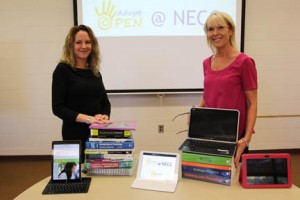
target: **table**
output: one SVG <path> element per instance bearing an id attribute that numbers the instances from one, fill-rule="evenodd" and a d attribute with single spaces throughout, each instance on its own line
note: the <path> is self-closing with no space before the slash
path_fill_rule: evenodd
<path id="1" fill-rule="evenodd" d="M 15 200 L 32 199 L 40 199 L 38 200 L 49 199 L 53 200 L 57 199 L 80 200 L 84 199 L 91 200 L 97 199 L 124 200 L 180 200 L 195 199 L 199 200 L 203 199 L 216 200 L 224 200 L 228 199 L 233 200 L 261 200 L 259 199 L 268 200 L 300 200 L 300 189 L 293 185 L 292 188 L 286 189 L 246 189 L 242 188 L 238 181 L 238 176 L 239 170 L 236 170 L 234 177 L 234 182 L 231 186 L 227 186 L 213 183 L 206 182 L 183 178 L 180 178 L 175 193 L 170 193 L 146 190 L 134 189 L 130 187 L 135 178 L 135 174 L 132 176 L 93 176 L 88 193 L 80 194 L 70 194 L 48 195 L 42 195 L 42 192 L 50 179 L 50 176 L 44 179 L 29 188 L 18 196 Z"/>

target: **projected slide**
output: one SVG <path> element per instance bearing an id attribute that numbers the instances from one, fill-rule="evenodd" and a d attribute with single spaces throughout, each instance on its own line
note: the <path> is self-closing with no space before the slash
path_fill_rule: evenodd
<path id="1" fill-rule="evenodd" d="M 127 92 L 142 91 L 191 90 L 197 90 L 201 91 L 203 87 L 203 78 L 202 61 L 212 53 L 207 44 L 203 26 L 207 18 L 210 13 L 217 10 L 229 13 L 232 17 L 237 27 L 236 35 L 238 46 L 240 43 L 242 22 L 242 0 L 126 0 L 77 0 L 77 12 L 75 16 L 79 24 L 84 24 L 91 27 L 99 40 L 100 48 L 102 59 L 101 71 L 107 91 L 123 91 Z"/>
<path id="2" fill-rule="evenodd" d="M 147 1 L 137 0 L 96 0 L 92 1 L 83 1 L 82 8 L 82 23 L 91 26 L 95 32 L 97 36 L 203 36 L 204 33 L 202 28 L 209 13 L 214 10 L 226 10 L 235 20 L 236 16 L 236 5 L 235 0 L 228 0 L 224 1 L 216 0 L 202 1 L 188 0 L 151 0 Z"/>

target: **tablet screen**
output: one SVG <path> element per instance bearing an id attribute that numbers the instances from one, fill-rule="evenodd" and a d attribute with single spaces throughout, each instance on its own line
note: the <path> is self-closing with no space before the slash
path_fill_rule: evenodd
<path id="1" fill-rule="evenodd" d="M 141 166 L 140 176 L 139 178 L 149 179 L 156 180 L 175 180 L 173 179 L 177 176 L 176 167 L 176 162 L 178 158 L 176 155 L 172 155 L 160 153 L 156 153 L 144 152 L 143 154 Z"/>
<path id="2" fill-rule="evenodd" d="M 251 159 L 247 160 L 247 177 L 246 179 L 248 184 L 288 184 L 288 168 L 287 163 L 288 163 L 287 159 L 283 158 L 265 158 L 261 159 Z"/>
<path id="3" fill-rule="evenodd" d="M 53 158 L 52 163 L 52 180 L 55 181 L 76 181 L 80 180 L 80 144 L 65 143 L 61 142 L 63 143 L 54 143 L 53 146 L 52 154 Z"/>

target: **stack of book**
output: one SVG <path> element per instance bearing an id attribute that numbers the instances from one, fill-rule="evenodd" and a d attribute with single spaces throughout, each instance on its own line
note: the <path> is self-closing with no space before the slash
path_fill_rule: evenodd
<path id="1" fill-rule="evenodd" d="M 85 169 L 87 169 L 87 175 L 117 175 L 119 176 L 124 175 L 129 175 L 129 176 L 133 174 L 133 166 L 134 160 L 133 156 L 134 146 L 133 133 L 136 128 L 136 123 L 133 121 L 115 121 L 111 124 L 93 124 L 89 127 L 91 132 L 90 137 L 86 142 L 85 159 Z"/>
<path id="2" fill-rule="evenodd" d="M 195 153 L 183 152 L 181 157 L 182 159 L 181 166 L 182 164 L 182 177 L 187 178 L 198 180 L 226 185 L 231 185 L 235 169 L 233 164 L 234 158 L 232 157 L 226 157 L 211 155 L 207 155 Z"/>

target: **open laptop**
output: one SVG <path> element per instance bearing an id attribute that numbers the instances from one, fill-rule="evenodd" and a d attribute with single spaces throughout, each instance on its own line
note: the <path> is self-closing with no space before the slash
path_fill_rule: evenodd
<path id="1" fill-rule="evenodd" d="M 52 156 L 51 175 L 51 179 L 46 186 L 42 194 L 53 194 L 76 193 L 87 193 L 90 185 L 91 179 L 90 177 L 84 178 L 81 177 L 81 167 L 80 163 L 81 157 L 81 141 L 52 141 Z"/>
<path id="2" fill-rule="evenodd" d="M 288 188 L 292 187 L 291 156 L 287 153 L 262 153 L 258 154 L 246 154 L 242 155 L 242 163 L 241 167 L 239 180 L 241 184 L 244 188 Z"/>
<path id="3" fill-rule="evenodd" d="M 204 108 L 191 108 L 188 135 L 188 137 L 179 148 L 180 151 L 187 152 L 205 154 L 221 156 L 231 157 L 235 154 L 236 148 L 236 143 L 238 135 L 239 117 L 239 111 L 237 110 L 222 109 Z"/>
<path id="4" fill-rule="evenodd" d="M 167 192 L 175 192 L 178 180 L 179 169 L 180 155 L 177 153 L 154 152 L 150 151 L 141 151 L 140 153 L 137 173 L 136 178 L 131 186 L 133 188 L 141 189 L 152 190 Z"/>

